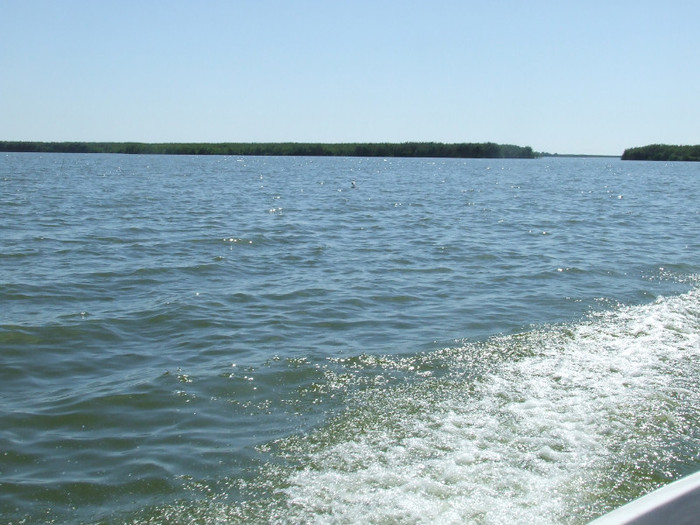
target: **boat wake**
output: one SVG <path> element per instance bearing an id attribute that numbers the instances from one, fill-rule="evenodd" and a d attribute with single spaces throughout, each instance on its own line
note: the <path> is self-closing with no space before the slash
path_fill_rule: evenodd
<path id="1" fill-rule="evenodd" d="M 582 523 L 623 502 L 621 492 L 631 499 L 700 465 L 696 452 L 700 437 L 696 411 L 700 398 L 694 386 L 700 377 L 700 293 L 696 290 L 679 296 L 659 299 L 655 303 L 599 313 L 582 323 L 547 328 L 445 350 L 413 365 L 418 372 L 439 358 L 450 373 L 432 373 L 426 379 L 397 386 L 366 389 L 353 400 L 346 413 L 314 435 L 287 443 L 288 449 L 301 452 L 298 470 L 291 473 L 282 491 L 287 512 L 282 522 L 344 523 L 364 521 L 375 523 Z"/>
<path id="2" fill-rule="evenodd" d="M 347 397 L 344 409 L 310 434 L 296 435 L 265 445 L 264 450 L 274 458 L 262 468 L 253 482 L 238 484 L 244 502 L 226 505 L 218 495 L 198 504 L 162 511 L 172 521 L 200 519 L 218 523 L 450 523 L 498 524 L 502 523 L 583 524 L 653 489 L 700 468 L 699 393 L 695 387 L 700 377 L 700 289 L 680 295 L 658 299 L 650 304 L 622 307 L 595 313 L 577 323 L 539 327 L 518 335 L 494 337 L 482 342 L 465 342 L 434 352 L 401 358 L 368 356 L 337 360 L 326 372 L 326 383 L 315 387 L 329 396 L 342 391 Z"/>

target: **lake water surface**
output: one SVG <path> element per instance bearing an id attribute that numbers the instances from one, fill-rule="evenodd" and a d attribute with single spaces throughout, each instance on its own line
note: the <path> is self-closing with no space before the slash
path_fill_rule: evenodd
<path id="1" fill-rule="evenodd" d="M 3 523 L 337 523 L 582 524 L 616 506 L 700 467 L 700 164 L 629 162 L 612 159 L 479 160 L 3 154 L 0 158 L 0 515 Z"/>

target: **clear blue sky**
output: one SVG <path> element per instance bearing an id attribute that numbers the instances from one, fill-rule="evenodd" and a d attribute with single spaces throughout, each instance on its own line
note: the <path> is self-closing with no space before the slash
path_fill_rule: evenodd
<path id="1" fill-rule="evenodd" d="M 594 0 L 479 0 L 384 1 L 380 0 L 0 0 L 0 140 L 191 142 L 283 141 L 346 142 L 392 142 L 415 141 L 513 143 L 555 153 L 621 154 L 625 147 L 655 143 L 700 144 L 700 1 Z"/>

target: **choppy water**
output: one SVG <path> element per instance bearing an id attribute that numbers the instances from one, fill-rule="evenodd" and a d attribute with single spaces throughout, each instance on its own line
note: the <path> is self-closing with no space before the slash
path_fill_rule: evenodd
<path id="1" fill-rule="evenodd" d="M 0 518 L 7 523 L 583 523 L 651 489 L 700 468 L 700 284 L 700 166 L 597 159 L 480 160 L 122 156 L 10 154 L 0 158 Z"/>

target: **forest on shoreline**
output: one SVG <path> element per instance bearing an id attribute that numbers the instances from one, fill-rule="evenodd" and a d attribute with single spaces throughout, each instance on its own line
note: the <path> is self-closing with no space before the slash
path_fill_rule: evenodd
<path id="1" fill-rule="evenodd" d="M 219 155 L 260 156 L 311 156 L 453 158 L 500 158 L 531 159 L 541 157 L 571 156 L 576 157 L 588 155 L 563 155 L 532 151 L 531 147 L 489 142 L 475 143 L 406 142 L 402 143 L 308 143 L 292 142 L 270 143 L 155 143 L 129 142 L 78 142 L 0 141 L 0 152 L 71 153 L 137 154 L 166 155 Z M 671 161 L 700 161 L 700 145 L 677 145 L 654 144 L 624 149 L 621 160 Z"/>
<path id="2" fill-rule="evenodd" d="M 457 143 L 451 144 L 431 142 L 379 143 L 183 143 L 99 142 L 42 142 L 20 141 L 0 141 L 0 152 L 85 153 L 142 154 L 193 155 L 235 155 L 258 156 L 339 156 L 362 157 L 434 157 L 457 158 L 533 158 L 537 156 L 531 147 L 523 147 L 509 144 L 483 143 Z"/>
<path id="3" fill-rule="evenodd" d="M 675 145 L 654 144 L 645 146 L 626 149 L 622 156 L 622 160 L 638 160 L 661 161 L 700 161 L 700 145 Z"/>

